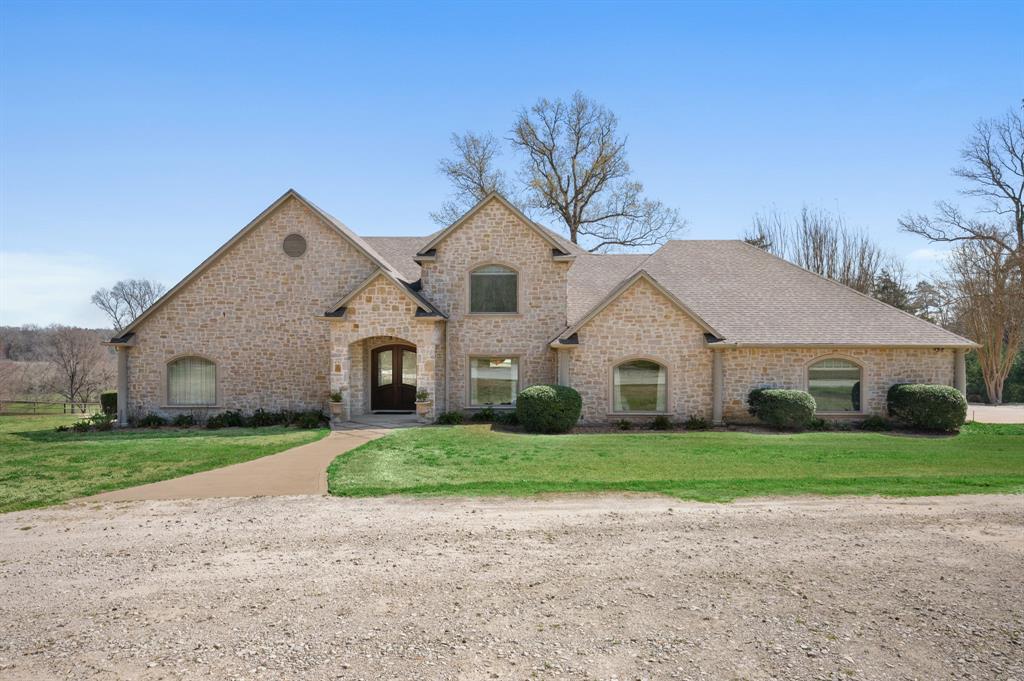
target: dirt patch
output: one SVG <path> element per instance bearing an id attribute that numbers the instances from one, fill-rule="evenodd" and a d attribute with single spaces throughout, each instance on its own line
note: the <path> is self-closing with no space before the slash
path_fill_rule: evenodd
<path id="1" fill-rule="evenodd" d="M 82 505 L 0 515 L 0 677 L 10 679 L 71 678 L 108 679 L 647 678 L 710 679 L 1024 679 L 1024 496 L 991 496 L 890 500 L 854 498 L 745 501 L 727 505 L 685 503 L 662 497 L 607 495 L 520 500 L 271 498 Z"/>

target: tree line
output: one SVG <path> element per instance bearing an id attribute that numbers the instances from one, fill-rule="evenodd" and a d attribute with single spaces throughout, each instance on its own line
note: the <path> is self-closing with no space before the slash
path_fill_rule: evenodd
<path id="1" fill-rule="evenodd" d="M 970 388 L 997 405 L 1009 398 L 1024 402 L 1024 380 L 1017 384 L 1024 333 L 1024 104 L 1002 116 L 979 121 L 961 151 L 962 164 L 952 172 L 963 181 L 962 194 L 975 202 L 966 208 L 946 199 L 937 202 L 933 214 L 909 213 L 899 220 L 899 229 L 951 248 L 940 272 L 912 281 L 902 261 L 878 245 L 866 230 L 850 226 L 842 215 L 806 206 L 794 216 L 775 210 L 753 216 L 751 227 L 742 235 L 746 241 L 805 268 L 977 341 L 981 346 L 969 359 L 972 375 L 980 375 L 983 386 L 973 383 Z M 618 118 L 606 107 L 577 91 L 568 100 L 540 98 L 533 106 L 518 110 L 505 139 L 488 132 L 452 133 L 452 155 L 439 161 L 439 172 L 451 182 L 451 196 L 431 218 L 447 225 L 490 192 L 500 192 L 530 217 L 548 217 L 573 242 L 592 252 L 653 248 L 684 232 L 686 225 L 678 210 L 646 195 L 627 161 L 627 138 L 618 131 Z M 499 163 L 507 148 L 515 155 L 519 171 L 511 176 Z M 1004 395 L 1009 378 L 1011 393 Z"/>

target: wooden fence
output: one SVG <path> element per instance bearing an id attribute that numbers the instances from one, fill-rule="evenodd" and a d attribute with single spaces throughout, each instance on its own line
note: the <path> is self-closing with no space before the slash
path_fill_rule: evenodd
<path id="1" fill-rule="evenodd" d="M 101 406 L 99 402 L 65 402 L 17 400 L 9 401 L 0 400 L 0 414 L 5 415 L 58 415 L 62 414 L 89 415 L 101 411 Z"/>

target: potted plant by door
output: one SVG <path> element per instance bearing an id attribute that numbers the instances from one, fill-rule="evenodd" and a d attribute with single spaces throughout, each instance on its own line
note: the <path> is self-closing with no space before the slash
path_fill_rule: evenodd
<path id="1" fill-rule="evenodd" d="M 429 392 L 423 389 L 417 391 L 415 401 L 418 420 L 422 423 L 427 423 L 430 419 L 433 403 Z"/>
<path id="2" fill-rule="evenodd" d="M 332 417 L 339 417 L 343 415 L 344 406 L 343 403 L 343 394 L 339 391 L 334 391 L 330 393 L 330 399 L 329 404 Z"/>

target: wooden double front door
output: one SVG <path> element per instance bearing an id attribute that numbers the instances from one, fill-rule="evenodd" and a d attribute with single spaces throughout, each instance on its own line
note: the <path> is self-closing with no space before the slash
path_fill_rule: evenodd
<path id="1" fill-rule="evenodd" d="M 417 375 L 417 363 L 415 347 L 403 345 L 389 345 L 373 349 L 371 355 L 371 411 L 415 411 L 415 402 Z"/>

